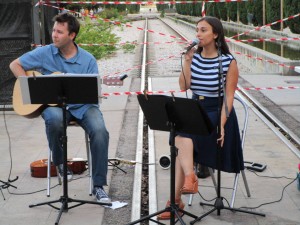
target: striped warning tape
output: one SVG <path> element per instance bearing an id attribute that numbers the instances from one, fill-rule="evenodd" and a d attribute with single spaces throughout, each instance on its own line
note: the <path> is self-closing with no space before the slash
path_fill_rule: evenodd
<path id="1" fill-rule="evenodd" d="M 125 25 L 118 21 L 114 21 L 107 19 L 100 18 L 92 15 L 86 15 L 76 11 L 67 9 L 60 7 L 52 5 L 46 3 L 42 3 L 43 1 L 42 2 L 41 0 L 41 4 L 61 10 L 65 10 L 72 13 L 78 14 L 82 16 L 87 16 L 91 18 L 103 20 L 104 22 L 108 22 L 117 25 Z M 242 35 L 247 34 L 253 31 L 257 31 L 262 29 L 268 26 L 274 25 L 274 24 L 288 20 L 293 19 L 299 16 L 300 16 L 300 12 L 299 14 L 294 15 L 263 26 L 254 28 L 253 30 L 246 31 L 242 33 L 235 35 L 229 38 L 233 39 L 237 37 Z M 267 39 L 258 39 L 238 40 L 235 41 L 239 42 L 245 42 L 264 41 L 277 41 L 295 40 L 299 40 L 299 38 L 279 38 L 277 39 L 271 38 Z M 182 37 L 177 37 L 173 35 L 169 35 L 159 32 L 158 33 L 159 35 L 164 36 L 168 36 L 171 38 L 175 39 L 179 39 L 187 43 L 189 41 Z M 145 29 L 140 27 L 136 27 L 137 29 L 141 31 L 145 31 L 151 33 L 157 33 L 153 30 Z M 125 24 L 126 27 L 133 28 L 133 26 L 129 24 Z M 227 39 L 225 41 L 229 42 L 233 40 Z M 215 0 L 216 2 L 220 2 L 222 0 Z M 60 3 L 63 1 L 55 1 Z M 229 0 L 224 0 L 227 1 L 231 1 Z M 240 1 L 242 0 L 238 0 L 236 1 Z M 92 44 L 90 45 L 94 45 L 96 44 Z M 69 2 L 71 1 L 66 1 Z M 209 1 L 204 1 L 207 2 Z"/>
<path id="2" fill-rule="evenodd" d="M 230 38 L 235 38 L 242 35 L 249 34 L 249 33 L 254 31 L 258 31 L 264 28 L 274 25 L 278 23 L 284 22 L 284 21 L 293 19 L 300 16 L 300 13 L 298 13 L 298 14 L 284 18 L 285 19 L 278 20 L 274 22 L 270 23 L 260 27 L 257 27 L 251 30 L 247 31 L 244 32 L 233 36 Z"/>
<path id="3" fill-rule="evenodd" d="M 204 2 L 209 3 L 213 3 L 213 2 L 217 3 L 226 2 L 226 3 L 231 2 L 245 2 L 250 0 L 206 0 L 196 1 L 198 0 L 190 1 L 68 1 L 50 0 L 46 0 L 44 1 L 40 1 L 35 5 L 40 5 L 45 3 L 52 4 L 90 4 L 95 5 L 99 4 L 104 5 L 119 5 L 123 4 L 130 5 L 152 5 L 171 4 L 195 4 Z"/>
<path id="4" fill-rule="evenodd" d="M 119 45 L 121 45 L 120 46 L 129 44 L 134 45 L 147 45 L 156 44 L 154 45 L 161 44 L 187 44 L 187 42 L 185 41 L 174 41 L 158 42 L 160 41 L 152 42 L 141 42 L 139 43 L 135 41 L 131 42 L 127 42 L 113 43 L 77 43 L 78 46 L 108 46 L 115 45 L 113 46 Z M 226 42 L 250 42 L 248 43 L 257 42 L 262 42 L 267 41 L 271 42 L 282 41 L 300 41 L 300 38 L 288 38 L 284 37 L 282 38 L 264 38 L 252 39 L 238 40 L 234 40 L 226 39 Z M 31 44 L 32 47 L 39 47 L 44 45 L 38 44 Z"/>
<path id="5" fill-rule="evenodd" d="M 285 89 L 291 90 L 295 90 L 300 88 L 299 86 L 279 86 L 277 87 L 254 87 L 238 88 L 235 90 L 253 90 L 257 91 L 266 90 L 287 90 Z M 141 91 L 129 92 L 131 91 L 127 91 L 125 92 L 118 92 L 102 93 L 103 98 L 104 97 L 113 96 L 134 95 L 144 94 L 145 93 Z M 164 90 L 160 90 L 158 91 L 147 91 L 146 93 L 150 95 L 155 94 L 165 94 L 178 93 L 182 93 L 186 91 L 180 90 L 168 90 L 162 91 Z"/>

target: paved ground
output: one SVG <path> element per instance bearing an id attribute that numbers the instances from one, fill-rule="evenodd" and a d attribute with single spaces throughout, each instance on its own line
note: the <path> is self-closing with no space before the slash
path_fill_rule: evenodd
<path id="1" fill-rule="evenodd" d="M 234 207 L 256 207 L 262 204 L 274 201 L 279 200 L 284 186 L 291 182 L 291 179 L 281 178 L 270 178 L 285 176 L 294 179 L 297 170 L 297 166 L 300 161 L 298 157 L 288 148 L 276 136 L 271 130 L 251 109 L 249 112 L 249 122 L 246 137 L 244 152 L 245 161 L 255 162 L 267 165 L 267 169 L 260 173 L 255 174 L 247 170 L 245 172 L 250 190 L 251 197 L 247 197 L 242 177 L 240 177 Z M 214 212 L 200 221 L 205 224 L 292 224 L 300 224 L 299 203 L 300 192 L 297 190 L 296 183 L 294 182 L 286 188 L 281 201 L 276 203 L 264 205 L 252 211 L 266 214 L 266 217 L 256 216 L 245 213 L 233 212 L 226 210 L 221 210 L 221 217 Z M 292 113 L 296 110 L 299 110 L 299 98 L 295 97 L 299 94 L 299 90 L 294 90 L 286 91 L 280 95 L 279 90 L 268 91 L 268 97 L 280 105 L 285 105 L 284 110 L 286 110 L 299 119 L 297 115 Z M 156 168 L 157 182 L 157 209 L 163 209 L 169 194 L 169 183 L 170 171 L 158 167 Z M 267 75 L 254 76 L 250 75 L 241 75 L 256 87 L 285 86 L 285 81 L 293 79 L 299 81 L 299 77 L 284 77 L 275 75 L 271 77 Z M 168 136 L 167 132 L 155 131 L 155 139 L 156 159 L 158 160 L 161 155 L 169 155 Z M 209 211 L 213 207 L 201 207 L 198 202 L 206 202 L 198 195 L 194 195 L 192 206 L 188 206 L 190 195 L 185 198 L 186 205 L 185 209 L 195 215 L 200 216 Z M 207 178 L 199 180 L 199 186 L 200 194 L 206 199 L 214 199 L 216 195 L 211 178 Z M 234 174 L 222 173 L 221 179 L 222 185 L 221 195 L 230 202 L 232 190 L 227 187 L 233 187 L 233 182 Z M 164 82 L 162 78 L 153 80 L 153 89 L 162 90 Z M 240 104 L 236 103 L 236 107 L 239 119 L 243 121 L 243 110 Z M 184 216 L 185 223 L 192 220 L 189 216 Z M 289 96 L 288 100 L 282 102 L 283 96 Z M 227 206 L 225 199 L 223 204 Z M 173 83 L 176 84 L 175 78 Z"/>
<path id="2" fill-rule="evenodd" d="M 12 156 L 13 168 L 11 172 L 11 180 L 18 175 L 18 180 L 12 183 L 18 189 L 10 188 L 10 194 L 4 188 L 3 193 L 5 201 L 0 194 L 0 224 L 10 225 L 21 224 L 28 225 L 54 224 L 57 217 L 57 210 L 53 209 L 46 205 L 34 208 L 28 208 L 29 204 L 58 199 L 62 194 L 62 186 L 52 189 L 50 198 L 46 197 L 45 191 L 34 194 L 26 195 L 24 194 L 46 188 L 46 178 L 32 178 L 30 172 L 30 163 L 39 159 L 46 158 L 47 148 L 42 118 L 28 119 L 15 115 L 12 111 L 1 115 L 2 122 L 0 124 L 1 140 L 0 179 L 5 181 L 10 171 L 10 153 Z M 260 163 L 267 165 L 267 169 L 263 172 L 256 175 L 250 171 L 245 171 L 252 197 L 247 198 L 242 177 L 240 176 L 237 194 L 234 207 L 255 207 L 268 202 L 279 200 L 283 189 L 296 175 L 299 158 L 286 147 L 254 112 L 250 109 L 249 122 L 244 150 L 245 160 Z M 266 214 L 266 217 L 255 216 L 248 214 L 222 210 L 219 217 L 215 212 L 203 218 L 201 222 L 207 224 L 300 224 L 299 203 L 300 194 L 295 182 L 286 188 L 281 201 L 259 207 L 253 211 Z M 111 138 L 110 147 L 110 157 L 114 157 L 119 139 L 122 122 L 125 111 L 127 96 L 111 97 L 103 102 L 102 107 Z M 60 223 L 65 225 L 72 224 L 101 224 L 104 207 L 87 204 L 69 210 L 69 213 L 63 213 Z M 156 165 L 156 182 L 157 206 L 153 208 L 153 212 L 164 208 L 165 203 L 169 195 L 169 182 L 170 172 Z M 69 128 L 68 133 L 68 150 L 70 156 L 85 158 L 84 133 L 78 128 Z M 88 179 L 84 174 L 75 176 L 80 179 L 72 181 L 69 185 L 69 196 L 76 199 L 93 200 L 88 194 Z M 155 154 L 157 160 L 163 155 L 169 155 L 168 132 L 154 131 Z M 204 200 L 198 195 L 194 195 L 191 207 L 187 205 L 189 196 L 184 199 L 186 205 L 185 209 L 198 217 L 207 211 L 212 207 L 200 207 L 199 202 Z M 199 181 L 201 195 L 206 199 L 212 199 L 216 196 L 210 177 Z M 166 90 L 165 78 L 154 78 L 152 82 L 153 90 Z M 233 174 L 222 173 L 222 187 L 231 187 L 233 183 Z M 231 202 L 231 189 L 222 189 L 222 196 Z M 168 78 L 169 83 L 168 90 L 176 85 L 177 78 Z M 299 93 L 295 90 L 290 90 L 295 94 L 290 93 L 296 103 Z M 127 90 L 130 83 L 129 79 L 118 91 Z M 285 176 L 292 179 L 280 178 L 269 178 L 264 176 L 277 177 Z M 293 108 L 293 111 L 298 111 L 300 105 L 296 104 Z M 239 115 L 243 111 L 236 105 Z M 56 179 L 52 177 L 52 185 L 56 184 Z M 185 216 L 184 221 L 188 222 L 191 218 Z M 111 170 L 109 170 L 109 182 L 111 179 Z M 118 217 L 118 209 L 113 211 Z M 267 83 L 260 82 L 260 87 Z M 104 92 L 112 90 L 104 88 Z M 278 95 L 277 91 L 274 96 Z"/>

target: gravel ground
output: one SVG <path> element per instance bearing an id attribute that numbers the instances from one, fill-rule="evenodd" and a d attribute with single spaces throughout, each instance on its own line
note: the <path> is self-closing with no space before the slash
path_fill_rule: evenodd
<path id="1" fill-rule="evenodd" d="M 113 201 L 122 201 L 129 204 L 125 207 L 117 209 L 117 215 L 115 210 L 106 209 L 103 218 L 102 225 L 123 224 L 129 223 L 131 219 L 132 198 L 133 192 L 134 172 L 134 168 L 120 163 L 120 168 L 127 172 L 125 173 L 117 169 L 113 169 L 111 180 L 109 187 L 109 194 Z M 135 124 L 137 123 L 139 108 L 136 96 L 128 96 L 125 114 L 123 120 L 123 124 L 116 154 L 117 159 L 118 158 L 130 159 L 135 160 L 135 152 L 131 150 L 136 148 L 136 144 L 137 130 Z M 135 51 L 130 53 L 126 53 L 120 48 L 113 56 L 103 60 L 98 61 L 101 75 L 112 75 L 118 72 L 124 73 L 124 71 L 139 65 L 141 64 L 137 54 L 141 47 L 139 44 L 135 49 Z M 144 21 L 136 21 L 131 23 L 132 28 L 124 27 L 116 27 L 114 33 L 121 38 L 120 42 L 122 43 L 128 41 L 130 42 L 135 41 L 141 43 L 142 33 L 134 31 L 134 27 L 143 27 Z M 130 91 L 138 91 L 140 88 L 139 70 L 135 69 L 125 73 L 132 79 L 131 82 Z"/>

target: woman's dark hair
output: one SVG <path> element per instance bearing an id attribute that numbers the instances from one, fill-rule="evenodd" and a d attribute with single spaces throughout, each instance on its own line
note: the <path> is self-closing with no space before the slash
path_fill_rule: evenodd
<path id="1" fill-rule="evenodd" d="M 74 37 L 73 41 L 75 41 L 76 37 L 79 32 L 80 28 L 80 24 L 76 17 L 70 14 L 66 13 L 63 13 L 56 15 L 53 19 L 54 22 L 63 23 L 65 23 L 65 21 L 68 25 L 68 30 L 70 35 L 73 31 L 75 33 L 75 37 Z"/>
<path id="2" fill-rule="evenodd" d="M 202 17 L 197 23 L 197 24 L 202 21 L 205 21 L 212 26 L 212 29 L 213 33 L 218 35 L 218 36 L 215 41 L 216 41 L 216 47 L 219 48 L 220 48 L 222 54 L 229 54 L 230 52 L 227 44 L 225 40 L 224 30 L 221 22 L 218 18 L 209 16 L 204 16 L 206 17 Z M 201 52 L 203 48 L 202 47 L 198 47 L 197 52 L 199 53 Z"/>

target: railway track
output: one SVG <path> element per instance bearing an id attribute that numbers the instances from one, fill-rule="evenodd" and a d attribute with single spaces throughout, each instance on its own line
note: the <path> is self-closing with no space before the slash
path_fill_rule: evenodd
<path id="1" fill-rule="evenodd" d="M 195 33 L 188 28 L 184 29 L 181 27 L 164 19 L 146 19 L 144 25 L 143 42 L 150 44 L 144 45 L 137 51 L 139 55 L 141 64 L 140 73 L 140 90 L 152 90 L 151 84 L 151 80 L 157 78 L 178 77 L 181 70 L 181 58 L 185 45 L 177 43 L 180 39 L 193 40 Z M 137 141 L 136 162 L 143 162 L 136 165 L 134 177 L 133 197 L 131 215 L 131 221 L 137 220 L 151 212 L 157 211 L 157 197 L 155 193 L 154 187 L 156 187 L 155 166 L 148 166 L 156 163 L 155 149 L 153 138 L 153 131 L 148 128 L 141 109 L 140 108 L 137 127 L 138 130 Z M 240 91 L 237 91 L 237 95 L 239 95 L 253 112 L 259 116 L 270 128 L 289 148 L 300 159 L 299 147 L 300 143 L 298 137 L 290 130 L 265 107 L 247 91 L 242 90 L 243 88 L 239 86 Z M 145 221 L 140 224 L 144 225 L 149 224 L 149 221 Z M 170 43 L 170 36 L 177 37 L 171 40 L 174 43 Z M 156 32 L 147 32 L 149 29 Z M 171 36 L 161 35 L 163 33 Z"/>

